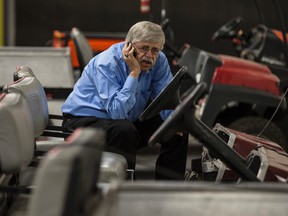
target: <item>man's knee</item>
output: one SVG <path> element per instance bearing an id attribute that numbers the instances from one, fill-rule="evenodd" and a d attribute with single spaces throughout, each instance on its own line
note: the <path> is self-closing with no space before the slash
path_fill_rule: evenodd
<path id="1" fill-rule="evenodd" d="M 108 141 L 108 145 L 120 148 L 121 149 L 125 150 L 132 153 L 136 152 L 137 147 L 140 139 L 139 134 L 135 126 L 130 122 L 126 120 L 116 120 L 111 124 L 108 130 L 107 137 Z"/>
<path id="2" fill-rule="evenodd" d="M 125 120 L 117 120 L 115 123 L 114 129 L 114 133 L 117 133 L 118 135 L 127 137 L 128 136 L 138 136 L 138 132 L 136 128 L 132 122 Z"/>

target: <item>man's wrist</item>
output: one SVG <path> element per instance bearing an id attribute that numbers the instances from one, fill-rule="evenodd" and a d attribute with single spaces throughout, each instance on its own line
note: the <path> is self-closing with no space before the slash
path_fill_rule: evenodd
<path id="1" fill-rule="evenodd" d="M 134 78 L 138 79 L 139 75 L 141 71 L 140 70 L 138 71 L 134 70 L 130 72 L 130 76 L 134 77 Z"/>

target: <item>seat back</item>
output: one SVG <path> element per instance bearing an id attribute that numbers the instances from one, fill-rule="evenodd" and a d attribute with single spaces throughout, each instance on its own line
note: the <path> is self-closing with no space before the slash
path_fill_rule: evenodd
<path id="1" fill-rule="evenodd" d="M 16 81 L 22 78 L 23 77 L 28 77 L 26 76 L 31 77 L 31 76 L 35 77 L 35 75 L 31 68 L 24 66 L 17 66 L 16 68 L 16 72 L 13 73 L 13 81 Z"/>
<path id="2" fill-rule="evenodd" d="M 5 173 L 9 174 L 18 173 L 22 168 L 27 166 L 31 161 L 33 157 L 34 147 L 34 137 L 33 124 L 30 110 L 26 100 L 20 94 L 14 93 L 2 93 L 0 96 L 0 169 L 1 173 Z"/>
<path id="3" fill-rule="evenodd" d="M 3 90 L 6 92 L 12 92 L 21 94 L 28 102 L 30 109 L 32 113 L 33 117 L 34 137 L 37 137 L 42 134 L 47 125 L 48 125 L 49 117 L 48 107 L 46 95 L 43 87 L 39 80 L 35 77 L 31 69 L 26 67 L 20 67 L 14 74 L 14 78 L 19 79 L 12 83 L 4 86 Z"/>
<path id="4" fill-rule="evenodd" d="M 31 202 L 29 204 L 28 216 L 40 216 L 50 215 L 57 216 L 64 216 L 85 215 L 85 206 L 91 196 L 96 194 L 97 190 L 96 186 L 98 182 L 101 158 L 102 150 L 105 140 L 105 131 L 89 128 L 80 128 L 75 130 L 73 134 L 67 139 L 68 143 L 63 145 L 52 148 L 43 159 L 38 167 L 35 178 L 35 183 L 36 187 L 32 192 Z"/>
<path id="5" fill-rule="evenodd" d="M 93 56 L 93 51 L 88 41 L 85 36 L 78 28 L 74 27 L 73 27 L 70 34 L 72 39 L 75 46 L 76 52 L 77 57 L 79 62 L 80 68 L 81 74 L 83 70 Z"/>

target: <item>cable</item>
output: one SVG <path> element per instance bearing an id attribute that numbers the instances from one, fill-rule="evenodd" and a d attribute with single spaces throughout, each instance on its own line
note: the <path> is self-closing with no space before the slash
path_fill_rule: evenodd
<path id="1" fill-rule="evenodd" d="M 262 130 L 257 136 L 258 137 L 260 137 L 262 134 L 266 129 L 270 123 L 271 122 L 278 111 L 280 107 L 280 106 L 282 103 L 284 99 L 285 98 L 288 91 L 288 88 L 287 88 L 278 105 L 276 109 L 271 117 Z"/>

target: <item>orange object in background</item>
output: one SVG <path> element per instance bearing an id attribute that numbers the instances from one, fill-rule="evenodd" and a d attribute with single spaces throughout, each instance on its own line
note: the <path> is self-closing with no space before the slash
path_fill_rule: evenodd
<path id="1" fill-rule="evenodd" d="M 98 53 L 103 51 L 108 48 L 113 44 L 120 42 L 124 40 L 125 40 L 126 33 L 84 33 L 91 47 L 94 52 L 94 55 L 98 54 Z M 70 33 L 62 32 L 56 29 L 53 33 L 53 41 L 52 46 L 56 48 L 69 46 L 71 49 L 71 58 L 73 68 L 78 68 L 79 66 L 79 62 L 77 57 L 76 52 L 75 46 L 70 36 Z"/>
<path id="2" fill-rule="evenodd" d="M 274 29 L 272 29 L 272 31 L 283 43 L 284 40 L 282 32 L 278 30 Z M 288 35 L 286 32 L 286 40 L 288 40 Z"/>

